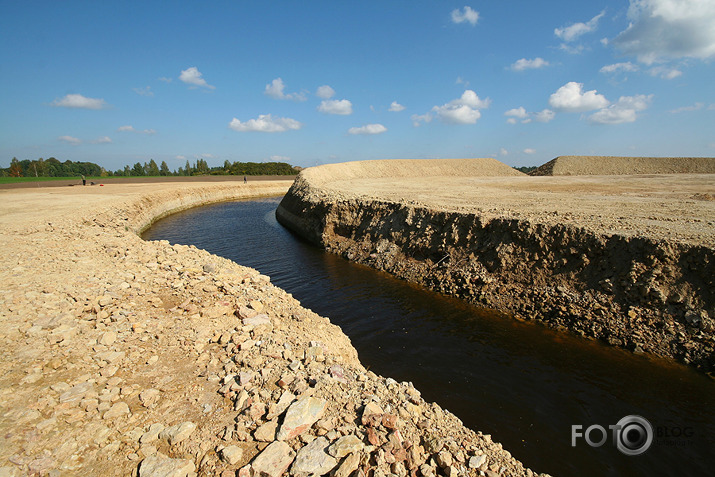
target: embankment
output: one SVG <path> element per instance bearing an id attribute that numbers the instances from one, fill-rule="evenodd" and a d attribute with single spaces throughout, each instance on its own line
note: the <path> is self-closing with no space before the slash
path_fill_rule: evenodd
<path id="1" fill-rule="evenodd" d="M 681 174 L 686 173 L 715 174 L 715 158 L 709 157 L 632 157 L 610 156 L 559 156 L 536 169 L 529 174 L 533 176 L 556 176 L 595 175 L 627 175 L 650 174 Z"/>
<path id="2" fill-rule="evenodd" d="M 535 475 L 487 436 L 467 429 L 455 416 L 424 400 L 411 383 L 399 383 L 368 371 L 361 365 L 348 337 L 328 320 L 313 313 L 258 272 L 192 247 L 140 240 L 137 234 L 158 217 L 181 209 L 217 201 L 282 194 L 291 183 L 283 182 L 252 184 L 136 184 L 2 191 L 0 216 L 0 352 L 0 475 L 118 475 L 159 476 L 220 475 L 261 476 L 334 474 L 346 477 L 354 472 L 406 475 Z"/>
<path id="3" fill-rule="evenodd" d="M 584 179 L 502 176 L 496 160 L 474 160 L 469 178 L 463 174 L 464 161 L 455 162 L 457 173 L 451 173 L 449 160 L 431 166 L 429 160 L 395 165 L 383 160 L 376 177 L 369 173 L 374 162 L 323 166 L 303 171 L 279 206 L 276 217 L 284 225 L 331 252 L 468 301 L 501 310 L 523 320 L 536 320 L 640 353 L 678 359 L 708 372 L 715 366 L 713 332 L 715 328 L 715 270 L 713 204 L 708 195 L 692 192 L 712 187 L 714 176 L 701 176 L 700 182 L 665 175 L 654 178 L 632 176 L 626 183 L 610 177 Z M 686 180 L 696 185 L 679 195 L 663 192 Z M 437 170 L 435 177 L 424 177 L 430 166 Z"/>

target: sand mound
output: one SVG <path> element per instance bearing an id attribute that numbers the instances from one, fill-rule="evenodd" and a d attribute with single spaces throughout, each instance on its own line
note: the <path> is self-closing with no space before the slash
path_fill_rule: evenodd
<path id="1" fill-rule="evenodd" d="M 464 177 L 499 176 L 523 176 L 524 174 L 503 163 L 492 158 L 475 158 L 473 159 L 401 159 L 361 161 L 322 165 L 304 170 L 300 173 L 313 184 L 322 183 L 338 180 L 343 180 L 373 178 L 396 178 L 452 176 Z"/>
<path id="2" fill-rule="evenodd" d="M 535 176 L 591 175 L 617 175 L 650 174 L 699 173 L 715 173 L 715 158 L 697 157 L 627 157 L 605 156 L 559 156 L 536 169 L 529 174 Z"/>

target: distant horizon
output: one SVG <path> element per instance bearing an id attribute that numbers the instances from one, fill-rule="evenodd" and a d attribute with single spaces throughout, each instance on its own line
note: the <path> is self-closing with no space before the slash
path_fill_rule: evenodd
<path id="1" fill-rule="evenodd" d="M 285 162 L 303 168 L 328 163 L 397 158 L 423 159 L 492 157 L 513 167 L 534 167 L 564 155 L 643 157 L 715 157 L 715 90 L 711 84 L 715 74 L 715 3 L 691 0 L 605 0 L 595 3 L 559 1 L 546 3 L 513 1 L 495 2 L 363 2 L 352 4 L 317 1 L 305 5 L 282 1 L 257 4 L 221 1 L 205 4 L 46 2 L 4 2 L 0 17 L 0 58 L 6 73 L 0 77 L 0 167 L 9 167 L 10 161 L 54 157 L 61 161 L 92 162 L 112 171 L 137 162 L 166 161 L 171 171 L 202 158 L 213 168 L 225 162 Z"/>

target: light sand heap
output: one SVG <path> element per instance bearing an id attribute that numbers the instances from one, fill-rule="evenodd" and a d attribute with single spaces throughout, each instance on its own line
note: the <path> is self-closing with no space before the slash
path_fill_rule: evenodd
<path id="1" fill-rule="evenodd" d="M 533 176 L 561 176 L 584 175 L 624 175 L 647 174 L 715 174 L 715 158 L 701 157 L 627 157 L 605 156 L 560 156 L 540 166 L 529 174 Z"/>

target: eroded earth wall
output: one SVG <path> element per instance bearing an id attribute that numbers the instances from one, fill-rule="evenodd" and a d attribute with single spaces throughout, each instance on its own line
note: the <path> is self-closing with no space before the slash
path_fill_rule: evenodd
<path id="1" fill-rule="evenodd" d="M 715 310 L 715 289 L 712 270 L 715 259 L 712 248 L 648 238 L 598 234 L 571 225 L 538 223 L 505 217 L 482 218 L 479 214 L 432 209 L 403 202 L 384 201 L 336 193 L 299 176 L 278 208 L 277 217 L 280 222 L 304 237 L 332 252 L 438 291 L 505 312 L 521 320 L 536 320 L 637 352 L 678 359 L 706 371 L 713 370 L 713 334 Z"/>

